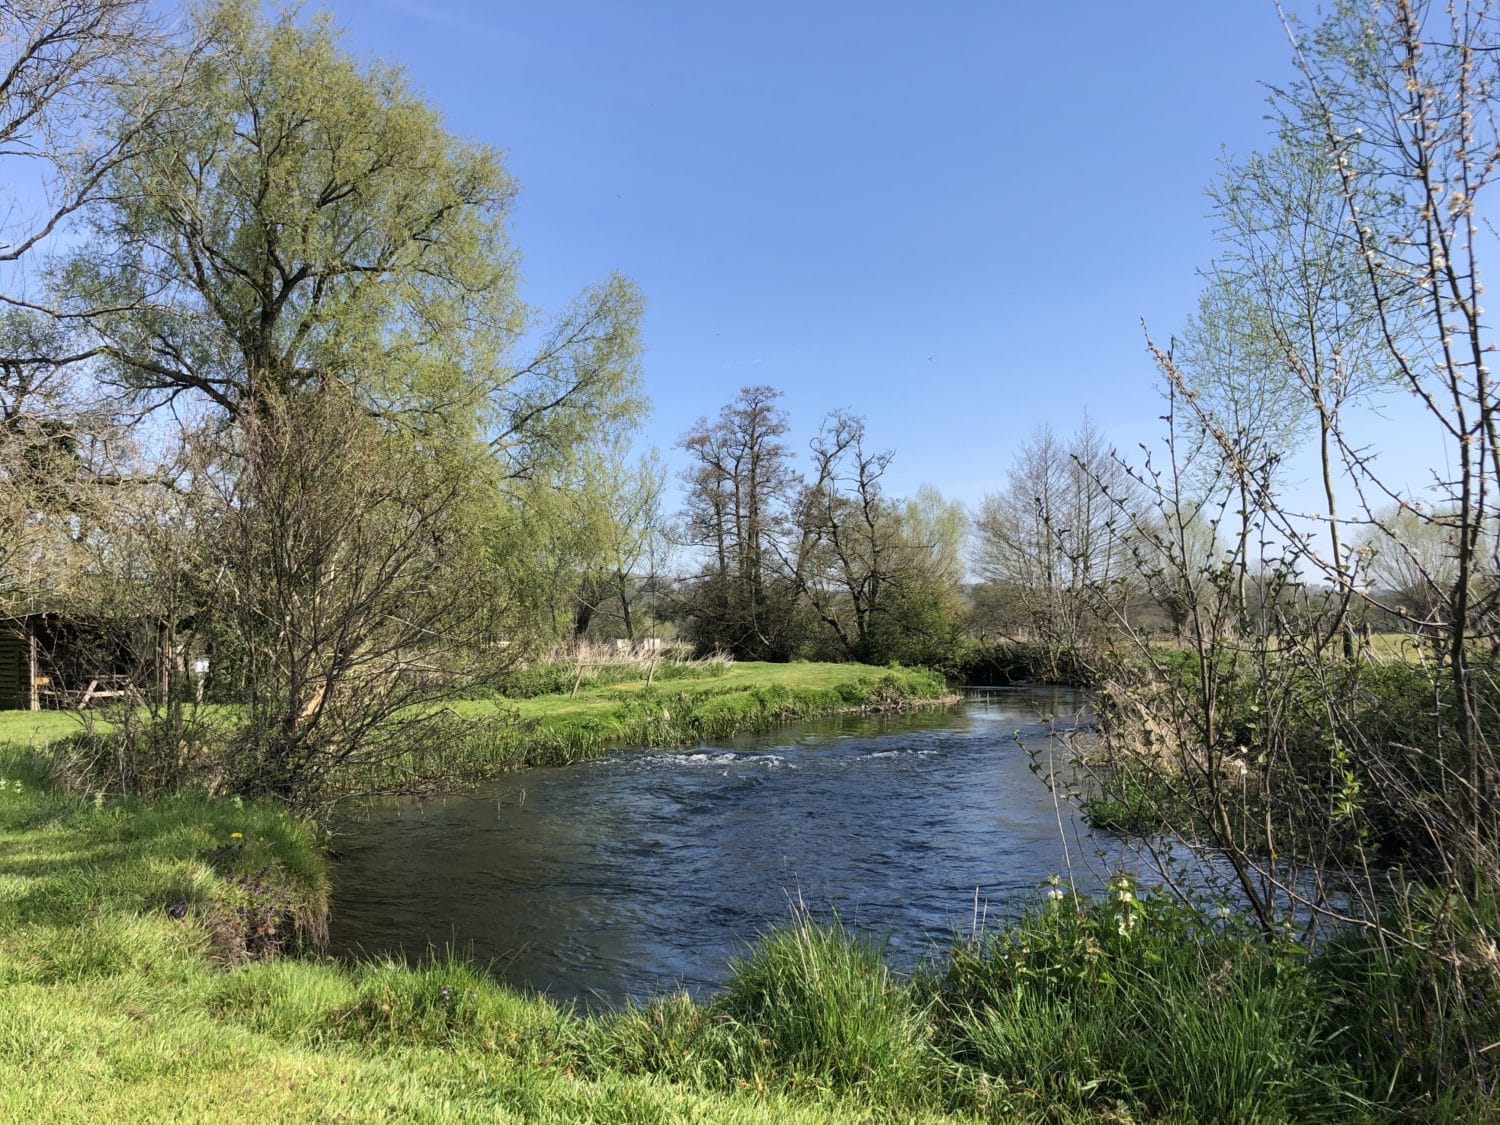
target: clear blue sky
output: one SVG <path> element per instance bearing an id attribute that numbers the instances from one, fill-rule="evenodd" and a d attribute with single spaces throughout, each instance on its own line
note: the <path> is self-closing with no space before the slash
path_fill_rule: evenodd
<path id="1" fill-rule="evenodd" d="M 613 269 L 635 278 L 646 296 L 644 383 L 655 407 L 643 438 L 667 452 L 683 430 L 754 381 L 783 388 L 799 448 L 834 406 L 865 414 L 874 443 L 898 451 L 889 482 L 898 495 L 927 482 L 968 503 L 1000 484 L 1016 443 L 1039 421 L 1070 430 L 1085 408 L 1120 446 L 1155 437 L 1160 407 L 1140 321 L 1163 339 L 1183 324 L 1214 246 L 1203 191 L 1224 148 L 1240 154 L 1267 142 L 1264 81 L 1286 80 L 1291 56 L 1271 0 L 1085 0 L 1071 4 L 876 0 L 547 0 L 333 0 L 332 11 L 356 53 L 401 64 L 453 130 L 500 146 L 523 189 L 513 222 L 531 301 L 550 307 Z"/>

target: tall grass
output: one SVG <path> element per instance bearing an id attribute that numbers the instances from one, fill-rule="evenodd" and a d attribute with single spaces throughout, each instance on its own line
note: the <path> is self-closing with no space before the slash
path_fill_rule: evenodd
<path id="1" fill-rule="evenodd" d="M 1143 1117 L 1215 1121 L 1347 1119 L 1358 1107 L 1354 1078 L 1329 1050 L 1333 1030 L 1307 980 L 1299 948 L 1269 946 L 1250 934 L 1211 924 L 1198 913 L 1137 889 L 1121 877 L 1101 902 L 1077 902 L 1065 892 L 999 930 L 974 936 L 923 975 L 915 987 L 931 998 L 935 1046 L 959 1067 L 958 1080 L 981 1106 L 1001 1097 L 1010 1104 L 1090 1115 L 1123 1111 Z"/>
<path id="2" fill-rule="evenodd" d="M 725 993 L 713 1002 L 714 1011 L 732 1021 L 747 1047 L 743 1058 L 757 1076 L 783 1074 L 825 1089 L 857 1089 L 878 1100 L 920 1105 L 925 1099 L 924 1087 L 937 1062 L 925 1038 L 923 1016 L 909 990 L 893 981 L 878 943 L 847 932 L 836 916 L 820 925 L 799 905 L 790 924 L 764 935 L 735 967 Z"/>

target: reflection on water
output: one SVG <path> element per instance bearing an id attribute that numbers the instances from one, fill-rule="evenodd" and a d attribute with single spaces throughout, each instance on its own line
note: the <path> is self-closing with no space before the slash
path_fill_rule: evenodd
<path id="1" fill-rule="evenodd" d="M 1060 729 L 1076 725 L 1083 698 L 1067 688 L 979 690 L 954 710 L 882 717 L 844 717 L 691 749 L 617 752 L 598 761 L 516 774 L 474 796 L 428 805 L 386 804 L 343 826 L 335 883 L 332 941 L 336 952 L 424 954 L 449 947 L 488 962 L 509 982 L 560 997 L 615 1003 L 682 987 L 700 994 L 723 983 L 728 962 L 758 931 L 787 918 L 789 901 L 800 897 L 816 914 L 833 907 L 856 928 L 888 937 L 891 959 L 906 965 L 971 924 L 976 892 L 992 913 L 1064 867 L 1064 835 L 1074 863 L 1091 845 L 1065 806 L 1059 812 L 1015 736 L 1033 750 L 1047 746 L 1054 716 Z"/>

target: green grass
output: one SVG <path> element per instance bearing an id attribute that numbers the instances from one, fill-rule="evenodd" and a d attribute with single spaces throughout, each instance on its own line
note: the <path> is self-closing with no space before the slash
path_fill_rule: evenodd
<path id="1" fill-rule="evenodd" d="M 356 790 L 406 791 L 415 778 L 430 787 L 433 778 L 455 786 L 475 783 L 501 772 L 538 765 L 556 765 L 593 757 L 618 746 L 676 746 L 763 730 L 794 721 L 851 711 L 897 709 L 946 703 L 952 700 L 941 674 L 924 669 L 798 662 L 664 665 L 675 670 L 647 684 L 643 664 L 621 665 L 575 694 L 570 690 L 511 699 L 499 694 L 455 701 L 446 706 L 444 738 L 426 740 L 427 750 L 378 761 L 347 781 Z M 80 739 L 84 717 L 67 713 L 0 711 L 0 744 L 46 745 L 75 760 L 67 772 L 79 789 L 118 788 L 113 740 L 119 733 L 104 713 L 86 716 L 105 739 Z M 211 703 L 187 709 L 187 725 L 205 749 L 193 761 L 212 764 L 216 747 L 228 744 L 237 715 L 233 705 Z M 549 665 L 526 670 L 524 691 L 574 680 L 570 665 Z M 146 741 L 129 760 L 155 763 L 150 717 L 142 711 L 135 736 Z M 168 782 L 176 751 L 170 751 L 161 780 Z M 180 736 L 173 731 L 168 747 Z"/>
<path id="2" fill-rule="evenodd" d="M 73 713 L 50 711 L 14 711 L 0 710 L 0 744 L 24 746 L 40 742 L 48 742 L 78 733 L 82 726 L 78 718 Z"/>
<path id="3" fill-rule="evenodd" d="M 947 694 L 943 679 L 935 674 L 919 669 L 879 668 L 856 664 L 747 662 L 732 664 L 723 674 L 705 680 L 646 684 L 645 679 L 584 689 L 575 698 L 561 693 L 509 702 L 521 717 L 548 726 L 590 719 L 603 720 L 616 717 L 640 700 L 681 703 L 691 710 L 676 717 L 679 724 L 691 724 L 691 711 L 710 701 L 747 705 L 778 697 L 820 704 L 832 712 L 873 705 L 941 698 Z M 484 704 L 477 702 L 462 706 L 469 713 L 483 713 Z"/>
<path id="4" fill-rule="evenodd" d="M 393 780 L 404 772 L 429 775 L 437 768 L 456 780 L 477 780 L 498 771 L 583 760 L 620 746 L 678 746 L 768 729 L 794 721 L 850 711 L 928 706 L 952 700 L 942 676 L 926 669 L 822 663 L 748 663 L 737 663 L 713 677 L 646 682 L 644 678 L 581 688 L 577 694 L 561 693 L 517 699 L 498 697 L 460 701 L 450 706 L 457 720 L 454 740 L 442 750 L 442 761 L 390 762 L 390 777 L 375 778 L 377 784 Z"/>

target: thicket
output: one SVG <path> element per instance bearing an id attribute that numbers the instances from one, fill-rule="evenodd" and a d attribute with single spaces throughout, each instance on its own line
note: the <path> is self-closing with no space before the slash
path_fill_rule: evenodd
<path id="1" fill-rule="evenodd" d="M 1491 1111 L 1493 1031 L 1500 974 L 1492 903 L 1500 880 L 1500 767 L 1493 736 L 1500 727 L 1500 589 L 1494 494 L 1500 451 L 1482 265 L 1494 239 L 1480 218 L 1500 146 L 1495 104 L 1500 58 L 1489 4 L 1334 3 L 1317 26 L 1285 21 L 1298 72 L 1269 93 L 1275 140 L 1267 151 L 1227 160 L 1210 194 L 1221 240 L 1197 313 L 1168 346 L 1148 343 L 1163 378 L 1165 435 L 1135 460 L 1112 456 L 1107 472 L 1076 455 L 1059 496 L 1108 531 L 1101 554 L 1120 565 L 1106 579 L 1074 581 L 1083 563 L 1071 516 L 1034 558 L 1076 614 L 1100 704 L 1107 753 L 1091 756 L 1093 789 L 1060 770 L 1050 780 L 1081 798 L 1094 824 L 1138 831 L 1159 857 L 1202 861 L 1168 873 L 1175 887 L 1207 887 L 1270 945 L 1291 934 L 1307 949 L 1325 1004 L 1361 1038 L 1353 1054 L 1382 1061 L 1392 1097 L 1449 1098 L 1475 1115 Z M 1424 486 L 1388 476 L 1364 428 L 1372 411 L 1400 409 L 1432 442 L 1433 471 Z M 1297 465 L 1309 469 L 1315 495 L 1293 489 Z M 1002 529 L 1024 504 L 997 508 Z M 1373 634 L 1376 628 L 1400 630 L 1401 645 Z M 1038 455 L 1026 467 L 1057 467 Z"/>
<path id="2" fill-rule="evenodd" d="M 1028 682 L 1048 683 L 1082 687 L 1094 687 L 1098 664 L 1094 655 L 1075 647 L 1061 647 L 1044 642 L 1014 641 L 998 641 L 987 643 L 971 643 L 961 646 L 951 655 L 948 666 L 954 676 L 966 683 L 977 685 L 1007 685 Z"/>
<path id="3" fill-rule="evenodd" d="M 895 453 L 868 447 L 864 420 L 841 411 L 831 412 L 810 444 L 811 472 L 798 472 L 785 440 L 791 421 L 777 403 L 782 394 L 768 385 L 745 386 L 712 423 L 703 417 L 678 441 L 691 463 L 680 475 L 685 488 L 682 533 L 694 571 L 676 584 L 671 611 L 683 634 L 703 651 L 724 651 L 744 660 L 802 659 L 946 665 L 963 641 L 962 550 L 968 520 L 962 508 L 927 486 L 905 502 L 889 495 L 882 482 Z"/>

